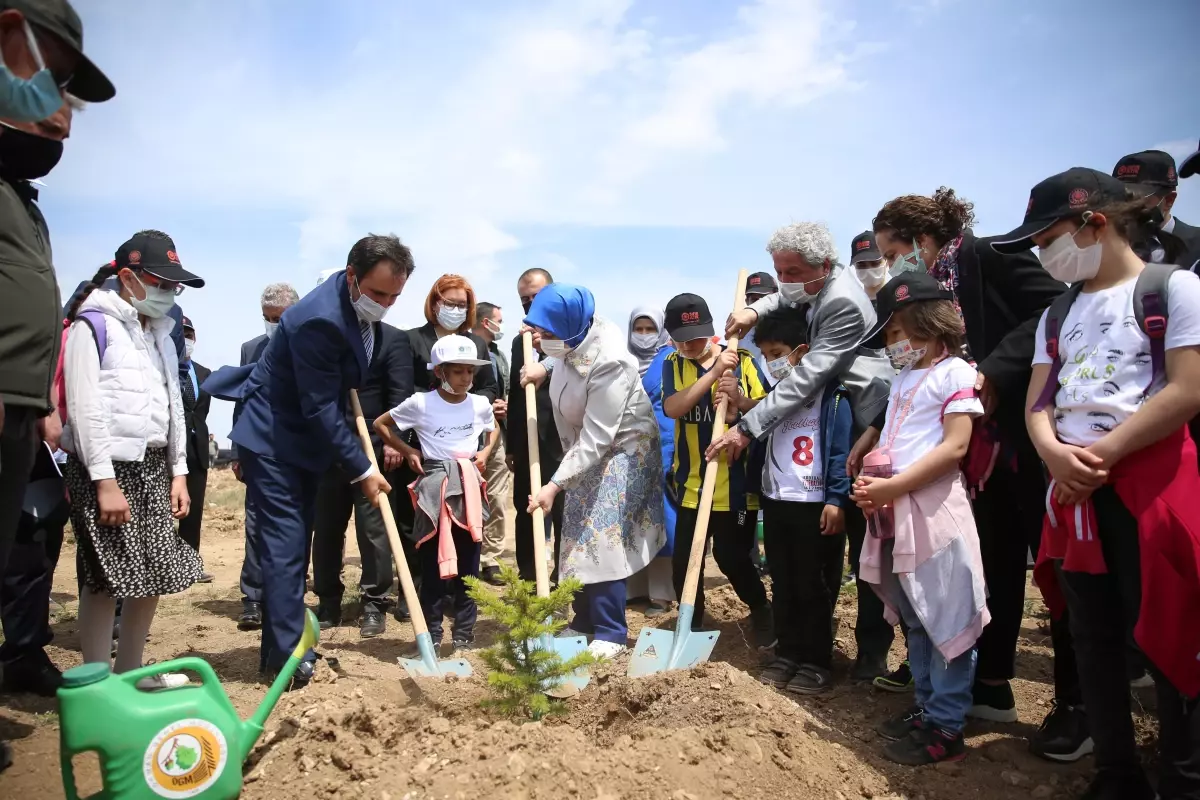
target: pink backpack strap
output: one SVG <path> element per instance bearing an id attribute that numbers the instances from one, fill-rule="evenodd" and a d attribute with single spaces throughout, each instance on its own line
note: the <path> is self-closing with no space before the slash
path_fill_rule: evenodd
<path id="1" fill-rule="evenodd" d="M 972 387 L 958 390 L 949 397 L 944 403 L 941 409 L 940 416 L 940 420 L 944 422 L 944 417 L 946 412 L 946 408 L 952 403 L 959 400 L 976 398 L 977 394 L 975 389 Z"/>

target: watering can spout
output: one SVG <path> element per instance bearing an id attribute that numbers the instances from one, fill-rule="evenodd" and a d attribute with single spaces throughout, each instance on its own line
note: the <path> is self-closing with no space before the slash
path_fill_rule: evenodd
<path id="1" fill-rule="evenodd" d="M 292 677 L 306 653 L 318 644 L 319 638 L 319 625 L 314 613 L 305 610 L 305 626 L 300 640 L 290 657 L 278 674 L 267 693 L 253 715 L 241 724 L 246 734 L 241 739 L 243 752 L 237 754 L 243 763 L 261 735 L 267 719 L 290 684 Z"/>

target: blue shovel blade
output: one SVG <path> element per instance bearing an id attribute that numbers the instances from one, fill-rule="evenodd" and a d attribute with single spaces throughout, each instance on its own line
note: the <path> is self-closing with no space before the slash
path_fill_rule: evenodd
<path id="1" fill-rule="evenodd" d="M 673 632 L 661 629 L 642 628 L 626 673 L 631 677 L 640 677 L 659 672 L 677 669 L 688 669 L 709 659 L 719 636 L 719 632 L 691 632 L 689 623 Z"/>
<path id="2" fill-rule="evenodd" d="M 563 662 L 567 662 L 588 648 L 586 636 L 566 637 L 557 637 L 545 636 L 540 639 L 528 641 L 530 648 L 549 649 L 557 653 Z M 553 692 L 557 687 L 565 684 L 570 686 L 577 692 L 586 687 L 590 681 L 590 673 L 585 667 L 561 679 L 556 685 L 547 685 L 543 688 L 549 693 Z"/>
<path id="3" fill-rule="evenodd" d="M 462 659 L 437 660 L 431 637 L 427 632 L 416 637 L 420 658 L 398 658 L 397 660 L 410 677 L 445 677 L 449 675 L 455 675 L 459 677 L 468 677 L 472 675 L 472 669 L 469 663 Z"/>

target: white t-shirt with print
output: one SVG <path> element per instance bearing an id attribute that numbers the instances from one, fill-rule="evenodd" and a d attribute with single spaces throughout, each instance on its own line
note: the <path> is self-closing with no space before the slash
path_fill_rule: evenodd
<path id="1" fill-rule="evenodd" d="M 1060 324 L 1059 347 L 1062 363 L 1054 411 L 1058 438 L 1065 443 L 1083 447 L 1093 444 L 1135 412 L 1146 398 L 1165 386 L 1165 374 L 1152 386 L 1150 339 L 1137 324 L 1133 304 L 1136 277 L 1108 290 L 1081 292 Z M 1168 285 L 1168 326 L 1164 342 L 1165 350 L 1200 345 L 1200 277 L 1182 269 L 1171 274 Z M 1045 337 L 1047 309 L 1037 326 L 1033 364 L 1050 364 Z"/>
<path id="2" fill-rule="evenodd" d="M 774 500 L 794 502 L 825 502 L 821 432 L 821 397 L 818 393 L 772 431 L 769 467 L 773 477 L 772 488 L 765 493 Z"/>
<path id="3" fill-rule="evenodd" d="M 479 438 L 482 433 L 491 431 L 496 427 L 491 404 L 484 396 L 469 393 L 461 403 L 448 403 L 435 391 L 415 393 L 389 413 L 400 430 L 415 430 L 419 438 L 422 456 L 426 459 L 439 460 L 450 460 L 473 457 L 479 449 Z"/>
<path id="4" fill-rule="evenodd" d="M 943 418 L 945 414 L 962 413 L 980 417 L 983 413 L 982 402 L 972 394 L 946 403 L 957 394 L 975 389 L 977 370 L 961 358 L 952 357 L 942 360 L 929 369 L 904 368 L 892 382 L 886 422 L 880 437 L 879 448 L 890 451 L 893 474 L 902 473 L 943 441 Z"/>

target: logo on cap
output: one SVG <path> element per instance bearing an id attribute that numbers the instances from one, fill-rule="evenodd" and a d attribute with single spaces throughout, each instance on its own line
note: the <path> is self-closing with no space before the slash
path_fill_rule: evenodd
<path id="1" fill-rule="evenodd" d="M 1119 179 L 1132 178 L 1136 178 L 1140 172 L 1141 164 L 1125 164 L 1117 168 L 1117 176 Z"/>
<path id="2" fill-rule="evenodd" d="M 129 253 L 128 258 L 128 263 L 132 265 L 140 264 L 141 256 L 140 251 L 134 250 Z"/>
<path id="3" fill-rule="evenodd" d="M 864 250 L 869 248 L 871 244 L 869 240 L 864 239 L 864 240 L 857 242 L 855 246 L 857 250 Z"/>
<path id="4" fill-rule="evenodd" d="M 699 322 L 700 318 L 700 313 L 696 310 L 691 312 L 683 312 L 681 315 L 681 324 L 685 324 Z"/>
<path id="5" fill-rule="evenodd" d="M 1176 180 L 1176 172 L 1174 167 L 1169 167 L 1167 173 L 1167 179 L 1170 181 Z"/>
<path id="6" fill-rule="evenodd" d="M 1028 216 L 1033 207 L 1034 203 L 1034 198 L 1032 194 L 1031 194 L 1028 202 L 1026 211 L 1024 215 Z"/>
<path id="7" fill-rule="evenodd" d="M 895 295 L 895 301 L 901 301 L 905 299 L 909 296 L 909 287 L 906 285 L 902 285 L 897 288 Z"/>
<path id="8" fill-rule="evenodd" d="M 1078 188 L 1071 191 L 1068 197 L 1068 204 L 1070 208 L 1077 208 L 1086 205 L 1089 195 L 1085 189 Z"/>
<path id="9" fill-rule="evenodd" d="M 761 277 L 756 276 L 750 278 L 749 281 L 750 285 L 760 285 L 762 280 Z"/>
<path id="10" fill-rule="evenodd" d="M 166 254 L 169 261 L 176 264 L 180 263 L 177 253 L 173 250 L 168 250 Z"/>

